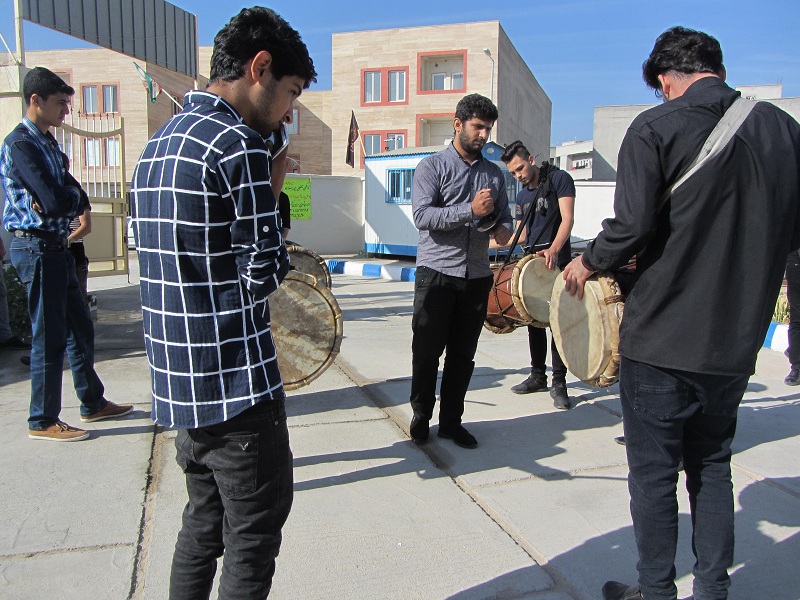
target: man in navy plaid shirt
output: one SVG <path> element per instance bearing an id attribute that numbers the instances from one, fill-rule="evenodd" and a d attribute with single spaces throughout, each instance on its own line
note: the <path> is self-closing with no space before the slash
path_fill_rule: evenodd
<path id="1" fill-rule="evenodd" d="M 221 598 L 265 598 L 269 593 L 284 524 L 292 503 L 292 462 L 284 402 L 285 397 L 271 333 L 267 296 L 277 288 L 290 268 L 272 185 L 272 153 L 265 139 L 291 117 L 294 100 L 317 78 L 313 63 L 298 33 L 273 11 L 258 6 L 240 11 L 215 37 L 208 90 L 187 92 L 183 111 L 171 119 L 147 144 L 134 172 L 132 183 L 132 216 L 140 266 L 143 317 L 146 349 L 151 369 L 154 421 L 180 430 L 176 439 L 177 461 L 185 472 L 189 499 L 174 552 L 169 598 L 209 598 L 218 559 L 225 551 L 219 590 Z"/>

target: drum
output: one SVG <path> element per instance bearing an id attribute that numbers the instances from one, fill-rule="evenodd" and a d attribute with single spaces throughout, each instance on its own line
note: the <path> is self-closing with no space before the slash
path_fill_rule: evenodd
<path id="1" fill-rule="evenodd" d="M 339 352 L 343 334 L 342 313 L 330 290 L 313 277 L 296 271 L 289 271 L 281 285 L 269 298 L 269 304 L 272 332 L 277 351 L 279 365 L 285 389 L 292 390 L 305 386 L 320 376 L 333 362 Z"/>
<path id="2" fill-rule="evenodd" d="M 291 244 L 286 246 L 289 254 L 291 268 L 295 270 L 312 276 L 317 279 L 320 284 L 330 288 L 332 284 L 331 275 L 326 263 L 324 259 L 311 250 L 295 244 Z"/>
<path id="3" fill-rule="evenodd" d="M 572 374 L 589 385 L 597 387 L 607 387 L 617 382 L 619 370 L 619 329 L 624 307 L 624 297 L 616 280 L 610 273 L 598 273 L 587 280 L 582 301 L 566 293 L 564 277 L 557 277 L 553 287 L 550 306 L 550 327 L 559 353 L 564 363 Z"/>
<path id="4" fill-rule="evenodd" d="M 538 327 L 547 327 L 549 322 L 549 305 L 553 283 L 560 272 L 548 269 L 544 257 L 528 255 L 518 261 L 492 267 L 494 279 L 490 292 L 485 327 L 496 333 L 507 333 L 520 326 L 531 325 Z"/>

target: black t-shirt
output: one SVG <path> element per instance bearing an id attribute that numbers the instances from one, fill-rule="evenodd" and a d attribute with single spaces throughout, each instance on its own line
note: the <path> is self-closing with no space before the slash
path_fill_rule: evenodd
<path id="1" fill-rule="evenodd" d="M 537 237 L 536 248 L 531 250 L 538 251 L 550 245 L 555 237 L 562 220 L 558 200 L 563 197 L 575 197 L 576 192 L 573 178 L 563 170 L 552 170 L 550 174 L 550 191 L 546 198 L 546 206 L 544 212 L 535 211 L 532 222 L 527 226 L 526 237 L 528 246 L 533 244 Z M 517 194 L 515 219 L 519 220 L 523 218 L 526 207 L 538 196 L 538 187 L 532 188 L 525 187 Z M 571 247 L 568 239 L 559 253 L 558 267 L 562 268 L 568 263 L 571 257 Z M 545 226 L 553 210 L 557 212 L 552 222 L 545 232 Z"/>
<path id="2" fill-rule="evenodd" d="M 290 200 L 288 196 L 285 192 L 281 191 L 279 195 L 278 204 L 278 208 L 281 221 L 281 227 L 285 229 L 290 229 L 291 218 L 290 209 Z"/>

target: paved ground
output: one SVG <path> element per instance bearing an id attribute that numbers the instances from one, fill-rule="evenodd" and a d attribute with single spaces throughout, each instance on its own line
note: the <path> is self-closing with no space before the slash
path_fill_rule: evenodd
<path id="1" fill-rule="evenodd" d="M 508 388 L 525 376 L 527 345 L 523 329 L 507 335 L 482 334 L 464 422 L 481 442 L 477 450 L 464 450 L 434 435 L 426 446 L 416 446 L 407 436 L 412 283 L 334 274 L 334 291 L 345 317 L 342 353 L 333 367 L 309 387 L 289 393 L 290 431 L 295 460 L 296 493 L 271 597 L 278 599 L 472 599 L 595 600 L 605 579 L 635 580 L 635 553 L 629 517 L 624 449 L 612 440 L 622 432 L 617 389 L 596 390 L 571 381 L 568 389 L 578 404 L 571 412 L 556 411 L 546 393 L 517 397 Z M 97 366 L 111 400 L 136 403 L 138 410 L 126 419 L 89 425 L 93 437 L 81 443 L 57 444 L 29 441 L 25 425 L 29 392 L 28 374 L 11 351 L 0 354 L 0 598 L 25 600 L 42 598 L 165 599 L 171 555 L 185 497 L 182 477 L 174 461 L 173 432 L 155 428 L 149 418 L 149 376 L 143 349 L 137 286 L 117 277 L 89 282 L 98 291 Z M 731 600 L 800 600 L 800 392 L 781 383 L 788 367 L 781 353 L 764 349 L 742 406 L 734 459 L 738 541 Z M 682 598 L 691 592 L 688 507 L 682 500 L 683 544 L 677 567 Z M 67 370 L 62 418 L 78 425 L 78 409 Z"/>

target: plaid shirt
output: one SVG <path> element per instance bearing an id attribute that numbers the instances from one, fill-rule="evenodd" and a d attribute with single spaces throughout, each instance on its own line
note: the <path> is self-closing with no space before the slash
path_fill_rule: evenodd
<path id="1" fill-rule="evenodd" d="M 267 295 L 276 290 L 289 268 L 288 254 L 280 236 L 276 202 L 270 186 L 271 156 L 263 138 L 244 124 L 240 115 L 218 96 L 202 91 L 191 91 L 185 95 L 184 110 L 169 121 L 147 144 L 132 176 L 132 218 L 140 266 L 141 293 L 146 350 L 151 368 L 154 421 L 169 427 L 197 429 L 225 421 L 262 401 L 285 397 L 271 333 Z"/>
<path id="2" fill-rule="evenodd" d="M 7 200 L 3 214 L 3 224 L 7 230 L 35 230 L 49 232 L 65 238 L 70 234 L 69 224 L 71 219 L 82 212 L 89 199 L 83 200 L 79 190 L 80 184 L 69 174 L 65 160 L 54 137 L 49 132 L 43 133 L 25 116 L 22 121 L 5 139 L 0 152 L 0 173 Z M 34 201 L 42 208 L 42 214 L 31 207 Z"/>

